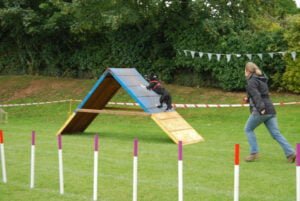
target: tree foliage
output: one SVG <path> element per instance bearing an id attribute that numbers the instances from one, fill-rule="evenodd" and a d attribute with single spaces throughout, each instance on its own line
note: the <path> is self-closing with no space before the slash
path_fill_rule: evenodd
<path id="1" fill-rule="evenodd" d="M 297 56 L 295 60 L 290 57 L 291 56 L 286 56 L 285 59 L 287 66 L 286 70 L 283 75 L 283 87 L 284 87 L 288 90 L 296 93 L 300 93 L 300 61 L 299 57 L 300 45 L 300 16 L 299 14 L 288 18 L 287 23 L 286 31 L 284 35 L 286 40 L 288 41 L 289 49 L 289 51 L 298 53 L 298 58 Z"/>
<path id="2" fill-rule="evenodd" d="M 124 67 L 135 67 L 143 73 L 157 72 L 164 81 L 187 85 L 220 87 L 226 90 L 241 90 L 244 86 L 243 69 L 247 58 L 233 58 L 229 63 L 225 60 L 192 59 L 183 55 L 183 49 L 190 49 L 215 53 L 249 53 L 271 52 L 295 49 L 290 42 L 296 40 L 293 34 L 299 35 L 291 23 L 291 16 L 295 16 L 299 12 L 293 0 L 234 0 L 113 0 L 51 0 L 38 0 L 34 1 L 26 0 L 0 0 L 0 58 L 0 73 L 27 74 L 40 74 L 56 76 L 89 77 L 97 77 L 107 66 Z M 274 88 L 284 88 L 298 92 L 287 86 L 294 85 L 288 82 L 286 77 L 293 77 L 296 72 L 289 67 L 293 61 L 279 57 L 270 58 L 266 57 L 262 62 L 259 58 L 253 58 L 270 77 Z"/>

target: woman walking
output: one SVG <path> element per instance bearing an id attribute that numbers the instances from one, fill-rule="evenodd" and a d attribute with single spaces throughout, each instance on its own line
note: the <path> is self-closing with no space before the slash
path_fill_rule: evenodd
<path id="1" fill-rule="evenodd" d="M 245 67 L 245 76 L 247 80 L 247 84 L 246 89 L 248 95 L 247 100 L 250 106 L 250 111 L 251 113 L 247 121 L 244 129 L 247 136 L 250 147 L 250 155 L 244 159 L 246 162 L 252 162 L 258 159 L 259 155 L 259 151 L 257 143 L 256 136 L 254 132 L 255 128 L 259 126 L 263 122 L 271 135 L 279 144 L 282 148 L 286 157 L 288 162 L 291 163 L 295 162 L 296 156 L 294 150 L 288 142 L 280 132 L 278 126 L 275 109 L 269 97 L 269 91 L 267 83 L 267 79 L 262 73 L 258 66 L 254 63 L 248 62 Z"/>

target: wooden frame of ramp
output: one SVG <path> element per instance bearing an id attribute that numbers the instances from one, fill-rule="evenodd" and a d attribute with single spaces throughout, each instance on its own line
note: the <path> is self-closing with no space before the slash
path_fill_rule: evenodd
<path id="1" fill-rule="evenodd" d="M 201 135 L 198 134 L 176 111 L 168 112 L 164 112 L 164 108 L 159 109 L 157 106 L 160 96 L 150 90 L 147 90 L 145 86 L 149 84 L 138 72 L 135 68 L 108 68 L 98 80 L 90 91 L 73 113 L 67 120 L 57 133 L 57 135 L 64 134 L 80 133 L 84 131 L 95 118 L 100 114 L 136 115 L 150 116 L 175 143 L 181 141 L 185 144 L 193 144 L 204 140 Z M 105 107 L 111 99 L 121 87 L 137 102 L 141 109 L 118 109 Z"/>

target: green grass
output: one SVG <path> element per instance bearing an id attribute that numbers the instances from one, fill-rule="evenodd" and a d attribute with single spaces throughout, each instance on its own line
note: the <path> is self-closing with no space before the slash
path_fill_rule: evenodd
<path id="1" fill-rule="evenodd" d="M 62 103 L 49 105 L 5 108 L 9 115 L 8 124 L 0 124 L 5 136 L 5 149 L 8 183 L 4 184 L 0 181 L 0 201 L 17 201 L 21 200 L 42 201 L 77 201 L 92 200 L 93 174 L 93 137 L 97 132 L 100 137 L 99 168 L 99 200 L 106 201 L 123 201 L 132 199 L 132 152 L 133 140 L 137 137 L 140 143 L 139 156 L 139 175 L 138 200 L 149 201 L 172 201 L 177 200 L 177 147 L 159 127 L 148 117 L 99 115 L 88 128 L 84 134 L 70 135 L 63 136 L 63 145 L 65 188 L 65 195 L 59 195 L 57 142 L 55 134 L 64 123 L 69 111 L 69 103 Z M 241 159 L 248 155 L 248 146 L 243 128 L 248 115 L 248 108 L 201 108 L 197 109 L 178 109 L 177 111 L 205 138 L 206 142 L 184 146 L 184 201 L 222 201 L 233 200 L 233 151 L 235 143 L 239 143 L 241 147 Z M 261 151 L 261 159 L 254 163 L 246 163 L 241 160 L 240 201 L 295 201 L 295 165 L 286 163 L 283 152 L 279 146 L 270 136 L 266 129 L 262 126 L 257 129 L 257 136 Z M 0 76 L 0 104 L 33 102 L 69 99 L 83 99 L 96 80 L 61 79 L 35 76 Z M 166 85 L 173 97 L 174 103 L 240 103 L 244 92 L 226 92 L 215 89 L 183 87 L 172 85 Z M 300 141 L 300 105 L 276 107 L 278 112 L 279 125 L 284 135 L 293 146 Z M 36 130 L 37 135 L 36 156 L 36 186 L 33 190 L 29 190 L 30 155 L 31 131 Z M 299 95 L 272 92 L 272 97 L 275 102 L 300 101 Z M 112 101 L 134 102 L 122 89 L 121 89 Z"/>
<path id="2" fill-rule="evenodd" d="M 65 195 L 59 195 L 57 146 L 55 134 L 67 117 L 68 103 L 50 105 L 8 108 L 6 110 L 9 114 L 9 123 L 0 125 L 5 134 L 5 147 L 7 167 L 8 183 L 4 184 L 0 182 L 0 200 L 7 201 L 31 200 L 35 201 L 52 200 L 75 201 L 92 200 L 93 154 L 93 137 L 95 133 L 99 133 L 100 139 L 99 166 L 99 200 L 108 201 L 123 201 L 132 199 L 132 150 L 133 140 L 136 136 L 140 140 L 139 159 L 139 175 L 138 200 L 149 201 L 155 200 L 170 201 L 177 200 L 177 147 L 149 117 L 138 117 L 99 115 L 83 135 L 69 135 L 63 136 L 63 146 L 65 189 Z M 202 134 L 206 142 L 184 146 L 184 199 L 188 201 L 222 201 L 233 200 L 233 149 L 235 143 L 240 143 L 242 159 L 248 154 L 248 146 L 243 129 L 244 124 L 248 116 L 248 108 L 212 108 L 210 109 L 184 109 L 178 110 L 191 125 Z M 252 163 L 241 162 L 240 173 L 240 200 L 247 201 L 295 201 L 295 164 L 287 164 L 282 151 L 279 146 L 270 136 L 266 129 L 262 126 L 257 129 L 257 135 L 262 157 L 258 162 Z M 280 127 L 284 135 L 292 145 L 300 141 L 300 129 L 298 125 L 300 118 L 300 110 L 299 105 L 291 106 L 277 107 Z M 30 147 L 30 138 L 32 129 L 37 131 L 36 159 L 36 189 L 29 190 Z"/>

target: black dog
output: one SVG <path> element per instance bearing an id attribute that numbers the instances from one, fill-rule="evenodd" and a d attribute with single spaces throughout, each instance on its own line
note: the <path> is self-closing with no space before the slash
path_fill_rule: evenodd
<path id="1" fill-rule="evenodd" d="M 160 100 L 160 105 L 156 107 L 161 108 L 163 107 L 163 103 L 166 103 L 167 106 L 166 111 L 168 111 L 172 109 L 172 99 L 170 93 L 164 88 L 163 88 L 161 84 L 158 80 L 156 75 L 151 75 L 148 81 L 151 83 L 146 87 L 148 90 L 152 90 L 157 93 L 157 94 L 161 96 L 159 102 Z"/>

